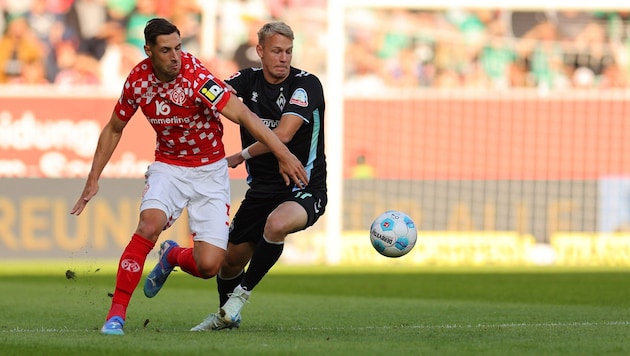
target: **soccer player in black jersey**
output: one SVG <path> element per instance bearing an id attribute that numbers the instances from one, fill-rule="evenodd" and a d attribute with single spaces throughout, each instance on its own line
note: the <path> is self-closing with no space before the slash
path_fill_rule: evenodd
<path id="1" fill-rule="evenodd" d="M 285 238 L 291 233 L 303 230 L 313 225 L 324 213 L 327 201 L 326 172 L 326 163 L 324 151 L 324 97 L 322 85 L 315 75 L 291 66 L 294 36 L 291 28 L 283 22 L 266 23 L 258 32 L 257 53 L 261 60 L 262 67 L 242 69 L 225 81 L 242 100 L 250 110 L 256 113 L 302 163 L 307 173 L 307 184 L 286 184 L 279 170 L 278 161 L 266 146 L 258 141 L 246 130 L 241 129 L 242 151 L 227 157 L 228 166 L 235 167 L 244 162 L 247 167 L 249 188 L 231 224 L 226 257 L 217 276 L 220 307 L 218 312 L 211 314 L 197 326 L 193 327 L 191 331 L 217 330 L 240 326 L 240 311 L 252 291 L 282 255 Z M 160 289 L 153 286 L 152 296 Z"/>
<path id="2" fill-rule="evenodd" d="M 232 222 L 226 258 L 217 277 L 220 307 L 219 312 L 212 314 L 192 330 L 215 330 L 238 327 L 241 319 L 240 311 L 252 291 L 276 262 L 282 254 L 285 238 L 291 233 L 303 230 L 313 225 L 323 214 L 327 203 L 326 164 L 324 149 L 324 115 L 325 103 L 322 85 L 315 75 L 291 66 L 294 34 L 286 23 L 277 22 L 264 24 L 258 33 L 257 52 L 263 67 L 242 69 L 226 81 L 249 108 L 256 113 L 302 163 L 307 171 L 308 185 L 304 187 L 293 185 L 287 186 L 279 173 L 277 160 L 265 145 L 259 142 L 246 130 L 241 129 L 242 152 L 226 157 L 231 168 L 245 162 L 248 174 L 249 188 Z"/>

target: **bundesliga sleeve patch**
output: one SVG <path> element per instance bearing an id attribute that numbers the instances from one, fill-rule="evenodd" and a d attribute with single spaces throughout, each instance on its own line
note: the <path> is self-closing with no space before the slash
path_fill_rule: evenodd
<path id="1" fill-rule="evenodd" d="M 307 107 L 308 105 L 308 96 L 306 91 L 302 88 L 297 88 L 294 92 L 291 97 L 289 102 L 290 104 L 294 104 L 303 107 Z"/>
<path id="2" fill-rule="evenodd" d="M 221 99 L 224 93 L 223 87 L 211 79 L 209 79 L 200 87 L 199 92 L 201 96 L 208 100 L 212 105 L 216 105 Z"/>

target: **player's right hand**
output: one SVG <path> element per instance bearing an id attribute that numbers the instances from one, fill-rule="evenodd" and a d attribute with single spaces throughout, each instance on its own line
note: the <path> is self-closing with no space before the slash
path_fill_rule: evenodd
<path id="1" fill-rule="evenodd" d="M 71 210 L 70 214 L 78 216 L 84 209 L 89 201 L 97 194 L 99 187 L 97 182 L 92 183 L 86 182 L 84 189 L 80 197 Z"/>

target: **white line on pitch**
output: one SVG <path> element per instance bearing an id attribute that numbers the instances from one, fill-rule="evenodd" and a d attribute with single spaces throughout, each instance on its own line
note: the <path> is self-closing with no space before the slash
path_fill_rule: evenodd
<path id="1" fill-rule="evenodd" d="M 273 328 L 273 330 L 292 331 L 299 331 L 306 330 L 315 331 L 338 330 L 380 330 L 403 329 L 468 329 L 493 328 L 497 329 L 510 328 L 529 328 L 552 327 L 585 327 L 608 326 L 625 326 L 630 325 L 630 321 L 587 322 L 541 323 L 514 323 L 492 324 L 455 324 L 433 325 L 401 325 L 393 326 L 339 327 L 307 327 Z M 95 329 L 68 329 L 64 328 L 60 329 L 52 328 L 35 328 L 31 329 L 25 328 L 14 328 L 10 329 L 0 330 L 0 333 L 63 333 L 92 332 L 98 331 Z M 183 330 L 166 329 L 160 328 L 161 331 L 167 331 L 178 332 Z M 251 331 L 262 331 L 271 329 L 252 328 Z"/>

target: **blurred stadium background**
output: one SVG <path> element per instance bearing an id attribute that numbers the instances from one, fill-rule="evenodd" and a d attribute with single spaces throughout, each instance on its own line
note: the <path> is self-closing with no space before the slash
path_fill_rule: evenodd
<path id="1" fill-rule="evenodd" d="M 220 0 L 0 0 L 0 174 L 0 259 L 56 258 L 117 258 L 137 223 L 137 211 L 145 167 L 152 161 L 153 132 L 141 115 L 132 121 L 102 180 L 100 193 L 78 219 L 68 213 L 82 189 L 99 132 L 107 120 L 129 68 L 144 56 L 142 30 L 147 19 L 160 15 L 174 21 L 183 32 L 184 49 L 198 55 L 217 76 L 225 78 L 241 67 L 258 65 L 251 48 L 254 33 L 264 21 L 285 20 L 296 32 L 293 65 L 317 74 L 325 85 L 330 202 L 325 217 L 314 227 L 287 240 L 283 264 L 345 264 L 628 266 L 630 257 L 630 13 L 616 1 L 509 1 L 430 1 Z M 372 251 L 367 231 L 373 218 L 388 208 L 406 211 L 416 222 L 420 232 L 415 250 L 401 259 L 387 259 Z M 233 205 L 236 209 L 246 188 L 243 168 L 232 171 Z M 187 243 L 189 239 L 185 217 L 162 236 Z M 227 124 L 225 140 L 229 153 L 239 149 L 237 127 Z"/>

